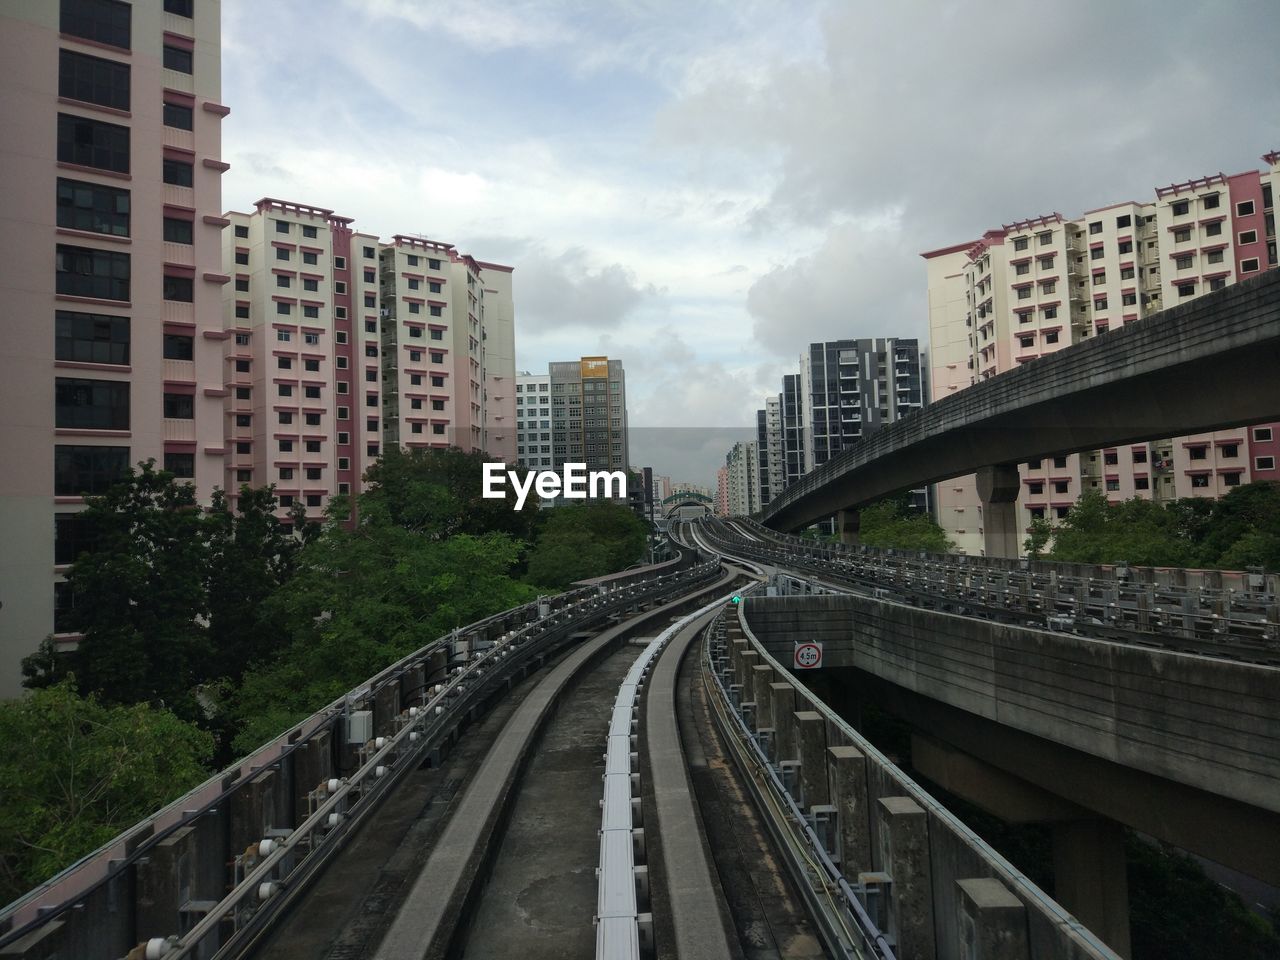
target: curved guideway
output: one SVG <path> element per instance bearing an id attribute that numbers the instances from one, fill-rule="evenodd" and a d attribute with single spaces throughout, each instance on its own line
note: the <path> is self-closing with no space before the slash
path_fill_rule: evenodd
<path id="1" fill-rule="evenodd" d="M 730 921 L 723 910 L 718 879 L 698 817 L 692 784 L 678 725 L 676 705 L 677 680 L 683 656 L 719 610 L 710 610 L 680 630 L 661 653 L 645 692 L 645 745 L 654 804 L 655 831 L 660 843 L 666 902 L 671 920 L 671 956 L 697 958 L 701 960 L 728 960 L 735 956 Z"/>
<path id="2" fill-rule="evenodd" d="M 627 636 L 639 630 L 660 629 L 675 610 L 723 592 L 735 576 L 730 574 L 693 593 L 629 619 L 585 642 L 557 664 L 518 706 L 472 780 L 374 955 L 380 960 L 415 960 L 464 954 L 463 936 L 469 915 L 477 915 L 478 889 L 487 876 L 486 862 L 501 856 L 496 849 L 507 816 L 518 806 L 519 783 L 550 717 L 580 674 L 596 665 Z M 558 835 L 587 831 L 595 851 L 595 817 L 586 824 L 565 815 L 546 825 L 544 844 L 556 845 Z M 588 906 L 581 918 L 589 943 L 591 910 Z M 528 939 L 514 944 L 522 957 L 530 957 Z M 572 956 L 558 951 L 547 956 Z"/>

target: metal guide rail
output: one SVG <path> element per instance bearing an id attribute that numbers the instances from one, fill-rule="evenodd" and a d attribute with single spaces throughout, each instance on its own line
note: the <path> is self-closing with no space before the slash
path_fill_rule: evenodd
<path id="1" fill-rule="evenodd" d="M 654 946 L 651 915 L 642 909 L 649 893 L 640 802 L 640 763 L 636 747 L 639 700 L 645 682 L 656 659 L 672 638 L 694 621 L 726 603 L 733 594 L 727 594 L 684 616 L 667 628 L 646 646 L 625 676 L 614 702 L 608 730 L 602 795 L 596 924 L 596 960 L 633 960 L 652 955 Z"/>
<path id="2" fill-rule="evenodd" d="M 713 716 L 756 803 L 790 868 L 832 955 L 863 960 L 953 955 L 972 957 L 998 956 L 1026 960 L 1118 960 L 1117 955 L 816 697 L 764 648 L 747 625 L 744 605 L 712 622 L 702 659 L 703 681 L 712 697 Z M 950 849 L 953 855 L 934 858 L 923 850 Z"/>
<path id="3" fill-rule="evenodd" d="M 738 518 L 728 524 L 717 520 L 698 527 L 709 543 L 773 565 L 802 569 L 864 590 L 876 596 L 923 607 L 1046 629 L 1249 662 L 1280 665 L 1280 598 L 1267 581 L 1275 579 L 1258 573 L 1239 574 L 1240 589 L 1140 582 L 1130 569 L 1120 565 L 1109 578 L 1072 576 L 1055 570 L 1024 569 L 935 554 L 914 557 L 783 535 Z"/>
<path id="4" fill-rule="evenodd" d="M 285 892 L 295 890 L 340 848 L 352 826 L 369 813 L 396 783 L 457 731 L 509 677 L 544 657 L 582 628 L 717 576 L 719 566 L 684 548 L 678 558 L 603 585 L 585 587 L 505 611 L 440 638 L 414 652 L 6 908 L 0 915 L 0 949 L 25 957 L 28 948 L 84 958 L 230 956 L 273 917 Z M 174 910 L 169 929 L 145 928 L 156 913 L 125 902 L 139 886 L 158 887 L 161 905 L 171 899 Z"/>
<path id="5" fill-rule="evenodd" d="M 781 767 L 772 763 L 759 738 L 751 731 L 725 682 L 729 680 L 726 625 L 723 611 L 708 628 L 702 656 L 703 683 L 714 688 L 711 700 L 715 720 L 749 786 L 795 876 L 801 879 L 797 884 L 833 955 L 851 960 L 896 960 L 893 946 L 868 911 L 868 901 L 877 895 L 875 887 L 847 880 L 828 852 L 829 843 L 817 834 L 818 815 L 803 811 L 781 776 Z"/>

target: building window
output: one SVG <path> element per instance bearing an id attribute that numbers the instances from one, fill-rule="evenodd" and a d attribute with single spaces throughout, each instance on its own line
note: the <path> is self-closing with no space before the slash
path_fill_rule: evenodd
<path id="1" fill-rule="evenodd" d="M 1206 237 L 1214 237 L 1222 235 L 1223 225 L 1221 221 L 1211 223 L 1206 224 L 1204 228 Z"/>
<path id="2" fill-rule="evenodd" d="M 315 319 L 319 319 L 319 306 L 308 304 L 304 304 L 303 309 L 303 314 L 305 318 Z"/>
<path id="3" fill-rule="evenodd" d="M 1104 247 L 1100 246 L 1090 249 L 1090 256 L 1091 260 L 1101 260 L 1104 256 Z"/>
<path id="4" fill-rule="evenodd" d="M 1122 294 L 1122 305 L 1127 306 L 1131 306 L 1136 305 L 1137 301 L 1136 297 L 1136 293 L 1132 292 Z"/>
<path id="5" fill-rule="evenodd" d="M 237 400 L 249 400 L 251 396 L 251 387 L 239 386 L 235 388 L 235 396 Z"/>
<path id="6" fill-rule="evenodd" d="M 1189 459 L 1195 461 L 1205 460 L 1207 457 L 1207 447 L 1203 446 L 1195 446 L 1189 448 Z"/>
<path id="7" fill-rule="evenodd" d="M 130 319 L 123 317 L 72 312 L 58 310 L 55 321 L 55 359 L 84 363 L 128 365 L 130 361 Z"/>
<path id="8" fill-rule="evenodd" d="M 168 359 L 189 361 L 193 359 L 193 351 L 194 337 L 187 335 L 165 334 L 163 338 L 163 358 Z"/>
<path id="9" fill-rule="evenodd" d="M 239 455 L 246 455 L 251 453 L 251 442 L 247 441 L 236 441 L 236 453 Z"/>
<path id="10" fill-rule="evenodd" d="M 1243 231 L 1238 234 L 1238 244 L 1243 245 L 1252 244 L 1257 242 L 1257 234 L 1256 230 L 1249 230 L 1247 231 Z"/>
<path id="11" fill-rule="evenodd" d="M 431 377 L 431 386 L 436 387 L 443 387 L 445 383 L 443 375 L 437 375 L 433 374 Z"/>
<path id="12" fill-rule="evenodd" d="M 433 258 L 428 258 L 428 269 L 435 270 L 441 269 L 441 260 Z"/>
<path id="13" fill-rule="evenodd" d="M 65 378 L 56 378 L 55 426 L 59 428 L 93 430 L 129 430 L 130 404 L 130 386 L 129 382 Z"/>
<path id="14" fill-rule="evenodd" d="M 1050 344 L 1057 343 L 1059 338 L 1059 335 L 1057 331 L 1050 331 L 1044 335 L 1045 342 Z"/>
<path id="15" fill-rule="evenodd" d="M 1189 201 L 1183 200 L 1181 201 L 1177 201 L 1172 204 L 1172 214 L 1175 216 L 1179 216 L 1186 215 L 1189 211 Z"/>
<path id="16" fill-rule="evenodd" d="M 443 354 L 441 353 L 432 352 L 430 355 L 431 359 L 431 363 L 436 364 L 443 364 L 444 360 Z"/>
<path id="17" fill-rule="evenodd" d="M 1209 485 L 1209 474 L 1196 474 L 1191 476 L 1191 488 L 1207 488 Z"/>
<path id="18" fill-rule="evenodd" d="M 1057 307 L 1054 306 L 1044 308 L 1043 313 L 1044 319 L 1056 319 L 1058 315 Z"/>
<path id="19" fill-rule="evenodd" d="M 194 0 L 164 0 L 164 10 L 169 13 L 188 18 L 192 18 L 193 14 L 193 4 Z"/>
<path id="20" fill-rule="evenodd" d="M 1100 311 L 1108 309 L 1108 298 L 1105 296 L 1095 298 L 1094 305 L 1095 310 Z"/>
<path id="21" fill-rule="evenodd" d="M 193 221 L 169 217 L 164 217 L 163 222 L 163 238 L 167 242 L 189 245 L 193 244 Z"/>
<path id="22" fill-rule="evenodd" d="M 195 477 L 195 457 L 193 453 L 183 452 L 175 452 L 165 451 L 164 456 L 164 470 L 181 479 L 190 479 Z"/>
<path id="23" fill-rule="evenodd" d="M 440 399 L 432 399 L 432 409 L 436 411 L 443 411 L 445 408 L 445 401 Z"/>
<path id="24" fill-rule="evenodd" d="M 1272 427 L 1255 427 L 1253 430 L 1253 440 L 1256 442 L 1271 442 L 1273 437 L 1272 431 Z"/>
<path id="25" fill-rule="evenodd" d="M 127 50 L 131 48 L 131 5 L 117 0 L 62 0 L 60 14 L 60 32 Z"/>
<path id="26" fill-rule="evenodd" d="M 192 277 L 174 276 L 166 274 L 163 279 L 163 299 L 168 301 L 183 302 L 193 302 L 194 290 L 194 282 Z"/>
<path id="27" fill-rule="evenodd" d="M 278 384 L 278 395 L 281 397 L 292 397 L 293 393 L 293 386 L 290 384 Z"/>
<path id="28" fill-rule="evenodd" d="M 1106 279 L 1105 269 L 1097 272 L 1092 275 L 1092 285 L 1105 285 Z"/>
<path id="29" fill-rule="evenodd" d="M 414 314 L 419 314 L 421 311 L 421 304 L 414 302 L 408 302 L 409 313 Z"/>
<path id="30" fill-rule="evenodd" d="M 1223 444 L 1220 449 L 1220 454 L 1222 458 L 1235 459 L 1238 455 L 1238 445 L 1234 444 Z"/>
<path id="31" fill-rule="evenodd" d="M 54 495 L 59 496 L 84 496 L 101 495 L 126 472 L 129 466 L 129 447 L 55 445 L 55 464 Z"/>
<path id="32" fill-rule="evenodd" d="M 1236 204 L 1236 215 L 1241 217 L 1246 216 L 1253 215 L 1255 211 L 1254 201 L 1250 200 L 1240 202 Z"/>
<path id="33" fill-rule="evenodd" d="M 444 424 L 440 423 L 432 423 L 432 430 L 434 435 L 444 435 L 446 428 Z"/>
<path id="34" fill-rule="evenodd" d="M 422 433 L 422 424 L 417 422 L 416 422 L 411 424 L 411 433 L 418 434 Z"/>
<path id="35" fill-rule="evenodd" d="M 194 399 L 192 394 L 165 393 L 163 397 L 163 417 L 170 419 L 194 419 Z"/>
<path id="36" fill-rule="evenodd" d="M 1149 479 L 1146 477 L 1135 477 L 1134 483 L 1136 490 L 1149 490 Z"/>
<path id="37" fill-rule="evenodd" d="M 1224 262 L 1224 251 L 1220 249 L 1208 252 L 1207 257 L 1207 262 L 1210 264 L 1218 264 Z"/>
<path id="38" fill-rule="evenodd" d="M 1028 483 L 1028 493 L 1031 495 L 1039 495 L 1043 494 L 1044 488 L 1044 482 Z"/>
<path id="39" fill-rule="evenodd" d="M 56 249 L 56 293 L 65 295 L 124 301 L 130 300 L 130 254 L 97 250 L 86 248 L 58 245 Z"/>
<path id="40" fill-rule="evenodd" d="M 292 369 L 292 359 L 289 357 L 282 357 L 277 358 L 278 369 Z"/>
<path id="41" fill-rule="evenodd" d="M 284 301 L 277 301 L 276 304 L 277 315 L 291 315 L 292 311 L 292 304 Z"/>
<path id="42" fill-rule="evenodd" d="M 193 130 L 193 109 L 189 106 L 165 101 L 163 105 L 163 125 L 173 128 L 188 130 Z"/>
<path id="43" fill-rule="evenodd" d="M 1259 258 L 1251 258 L 1240 261 L 1240 272 L 1243 273 L 1255 272 L 1259 270 Z"/>
<path id="44" fill-rule="evenodd" d="M 378 407 L 378 398 L 376 394 L 368 394 L 366 398 L 366 406 L 371 407 Z"/>
<path id="45" fill-rule="evenodd" d="M 320 361 L 317 359 L 304 359 L 304 369 L 308 372 L 319 372 L 319 365 Z"/>
<path id="46" fill-rule="evenodd" d="M 1118 479 L 1107 479 L 1105 482 L 1105 489 L 1109 492 L 1114 492 L 1119 490 L 1119 483 Z"/>
<path id="47" fill-rule="evenodd" d="M 1102 223 L 1099 221 L 1095 222 L 1091 222 L 1088 226 L 1089 232 L 1090 235 L 1099 234 L 1102 232 Z"/>
<path id="48" fill-rule="evenodd" d="M 345 406 L 339 406 L 337 409 L 337 419 L 343 421 L 350 419 L 350 414 L 349 407 Z"/>
<path id="49" fill-rule="evenodd" d="M 1194 282 L 1178 283 L 1177 288 L 1179 296 L 1182 297 L 1193 296 L 1195 288 Z"/>
<path id="50" fill-rule="evenodd" d="M 319 345 L 319 333 L 307 332 L 304 335 L 304 343 L 308 345 Z"/>
<path id="51" fill-rule="evenodd" d="M 188 187 L 193 186 L 193 164 L 184 161 L 165 158 L 163 162 L 163 181 L 167 184 Z M 239 231 L 244 228 L 247 237 L 247 228 L 236 226 L 236 235 L 240 236 Z"/>
<path id="52" fill-rule="evenodd" d="M 1053 459 L 1053 464 L 1054 468 L 1061 469 L 1066 468 L 1067 464 L 1067 456 L 1055 456 Z"/>
<path id="53" fill-rule="evenodd" d="M 442 283 L 431 281 L 428 285 L 428 292 L 435 293 L 442 293 Z"/>
<path id="54" fill-rule="evenodd" d="M 1019 252 L 1027 249 L 1028 245 L 1028 238 L 1024 237 L 1018 237 L 1014 239 L 1014 250 Z"/>
<path id="55" fill-rule="evenodd" d="M 1274 456 L 1260 456 L 1255 458 L 1255 470 L 1262 471 L 1270 471 L 1275 469 L 1275 460 Z"/>
<path id="56" fill-rule="evenodd" d="M 1051 244 L 1053 235 L 1051 231 L 1046 231 L 1039 234 L 1038 235 L 1039 246 L 1047 246 Z"/>
<path id="57" fill-rule="evenodd" d="M 250 306 L 247 304 L 237 304 L 235 307 L 235 317 L 238 319 L 250 319 Z"/>
<path id="58" fill-rule="evenodd" d="M 62 49 L 59 53 L 59 96 L 66 98 L 125 111 L 130 108 L 130 66 L 122 63 Z"/>
<path id="59" fill-rule="evenodd" d="M 431 305 L 429 309 L 430 316 L 438 317 L 442 316 L 442 307 L 437 305 Z"/>
<path id="60" fill-rule="evenodd" d="M 97 120 L 59 113 L 58 121 L 57 161 L 128 174 L 130 167 L 130 129 L 126 127 Z"/>
<path id="61" fill-rule="evenodd" d="M 310 239 L 315 239 L 317 236 L 317 226 L 303 224 L 301 228 L 303 237 Z"/>
<path id="62" fill-rule="evenodd" d="M 343 306 L 334 306 L 334 317 L 338 320 L 343 320 L 347 319 L 347 308 Z"/>
<path id="63" fill-rule="evenodd" d="M 1132 224 L 1132 216 L 1127 214 L 1116 217 L 1116 225 L 1117 229 L 1128 227 Z"/>
<path id="64" fill-rule="evenodd" d="M 1120 278 L 1122 280 L 1131 280 L 1135 278 L 1135 271 L 1133 267 L 1121 267 Z"/>
<path id="65" fill-rule="evenodd" d="M 1188 269 L 1192 267 L 1194 260 L 1194 256 L 1191 254 L 1184 254 L 1176 257 L 1175 260 L 1175 267 L 1179 270 Z"/>
<path id="66" fill-rule="evenodd" d="M 318 262 L 318 256 L 315 252 L 303 251 L 302 256 L 303 263 L 309 265 L 316 265 Z M 288 259 L 287 256 L 283 259 Z"/>
<path id="67" fill-rule="evenodd" d="M 322 473 L 321 468 L 315 467 L 307 467 L 305 470 L 305 478 L 310 481 L 316 481 L 321 479 Z"/>
<path id="68" fill-rule="evenodd" d="M 319 426 L 321 417 L 320 413 L 306 413 L 304 416 L 304 421 L 307 426 Z"/>
<path id="69" fill-rule="evenodd" d="M 291 279 L 288 275 L 282 274 L 276 274 L 277 288 L 289 288 L 291 285 Z"/>
<path id="70" fill-rule="evenodd" d="M 166 44 L 163 49 L 163 64 L 165 68 L 186 74 L 193 74 L 193 56 L 192 51 Z"/>
<path id="71" fill-rule="evenodd" d="M 1240 484 L 1241 473 L 1237 472 L 1236 472 L 1222 474 L 1222 481 L 1224 486 L 1232 487 L 1241 485 Z"/>
<path id="72" fill-rule="evenodd" d="M 249 261 L 249 252 L 246 250 L 237 250 L 234 255 L 234 260 L 237 265 L 248 265 Z M 248 290 L 248 282 L 246 279 L 244 289 Z"/>

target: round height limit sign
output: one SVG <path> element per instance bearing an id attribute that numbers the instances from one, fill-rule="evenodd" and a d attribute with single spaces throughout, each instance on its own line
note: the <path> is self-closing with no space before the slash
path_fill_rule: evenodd
<path id="1" fill-rule="evenodd" d="M 793 669 L 815 669 L 821 666 L 823 653 L 822 642 L 797 642 L 794 647 L 793 664 Z"/>

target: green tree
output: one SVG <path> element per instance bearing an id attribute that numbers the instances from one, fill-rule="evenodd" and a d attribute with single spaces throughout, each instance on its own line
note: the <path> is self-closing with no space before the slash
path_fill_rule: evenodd
<path id="1" fill-rule="evenodd" d="M 209 548 L 206 584 L 209 614 L 208 638 L 212 656 L 207 675 L 237 680 L 248 665 L 262 660 L 281 645 L 285 625 L 266 614 L 273 609 L 265 601 L 291 579 L 305 524 L 288 527 L 275 519 L 276 499 L 272 486 L 255 489 L 243 486 L 233 514 L 222 491 L 216 489 L 207 522 Z"/>
<path id="2" fill-rule="evenodd" d="M 437 539 L 459 534 L 504 533 L 518 540 L 531 541 L 537 522 L 535 502 L 527 502 L 523 510 L 514 510 L 516 499 L 510 484 L 504 484 L 505 499 L 483 498 L 483 465 L 488 458 L 480 453 L 467 453 L 457 448 L 401 450 L 392 445 L 366 473 L 369 488 L 359 499 L 359 512 L 379 506 L 390 522 Z"/>
<path id="3" fill-rule="evenodd" d="M 541 587 L 559 590 L 578 580 L 593 578 L 622 570 L 642 557 L 647 542 L 648 526 L 628 506 L 601 500 L 580 505 L 562 506 L 546 511 L 541 530 L 528 559 L 527 581 Z"/>
<path id="4" fill-rule="evenodd" d="M 1198 542 L 1199 561 L 1202 565 L 1239 569 L 1245 566 L 1261 565 L 1273 570 L 1280 570 L 1280 482 L 1256 482 L 1238 487 L 1212 504 L 1208 522 L 1204 524 Z"/>
<path id="5" fill-rule="evenodd" d="M 0 845 L 0 901 L 7 902 L 46 879 L 206 778 L 205 764 L 213 752 L 213 737 L 165 710 L 142 705 L 110 706 L 93 697 L 79 697 L 71 680 L 0 703 Z"/>
<path id="6" fill-rule="evenodd" d="M 331 515 L 322 532 L 299 553 L 295 577 L 266 602 L 266 618 L 289 627 L 288 643 L 277 656 L 249 669 L 227 705 L 240 728 L 233 745 L 241 753 L 251 750 L 398 659 L 451 630 L 534 598 L 537 592 L 507 576 L 520 555 L 521 544 L 500 533 L 483 536 L 457 535 L 441 541 L 391 522 L 377 501 L 367 502 L 359 524 L 348 530 L 341 515 Z"/>
<path id="7" fill-rule="evenodd" d="M 1037 560 L 1041 558 L 1053 536 L 1054 531 L 1052 525 L 1045 518 L 1033 518 L 1030 524 L 1028 536 L 1024 541 L 1024 548 L 1030 560 Z"/>
<path id="8" fill-rule="evenodd" d="M 871 547 L 934 552 L 946 552 L 954 548 L 954 544 L 930 515 L 910 510 L 904 498 L 890 498 L 861 509 L 859 515 L 859 542 Z"/>
<path id="9" fill-rule="evenodd" d="M 1128 563 L 1146 566 L 1185 566 L 1194 561 L 1194 546 L 1185 536 L 1179 515 L 1151 501 L 1137 498 L 1112 505 L 1101 491 L 1092 489 L 1085 491 L 1054 531 L 1054 542 L 1049 558 L 1056 561 L 1096 564 Z"/>
<path id="10" fill-rule="evenodd" d="M 206 674 L 210 649 L 202 619 L 207 613 L 205 581 L 209 560 L 202 513 L 191 484 L 180 483 L 148 461 L 98 498 L 92 498 L 81 517 L 95 547 L 77 558 L 66 576 L 75 599 L 72 626 L 84 635 L 68 662 L 84 691 L 97 694 L 107 703 L 161 702 L 188 720 L 200 715 L 190 691 Z"/>

